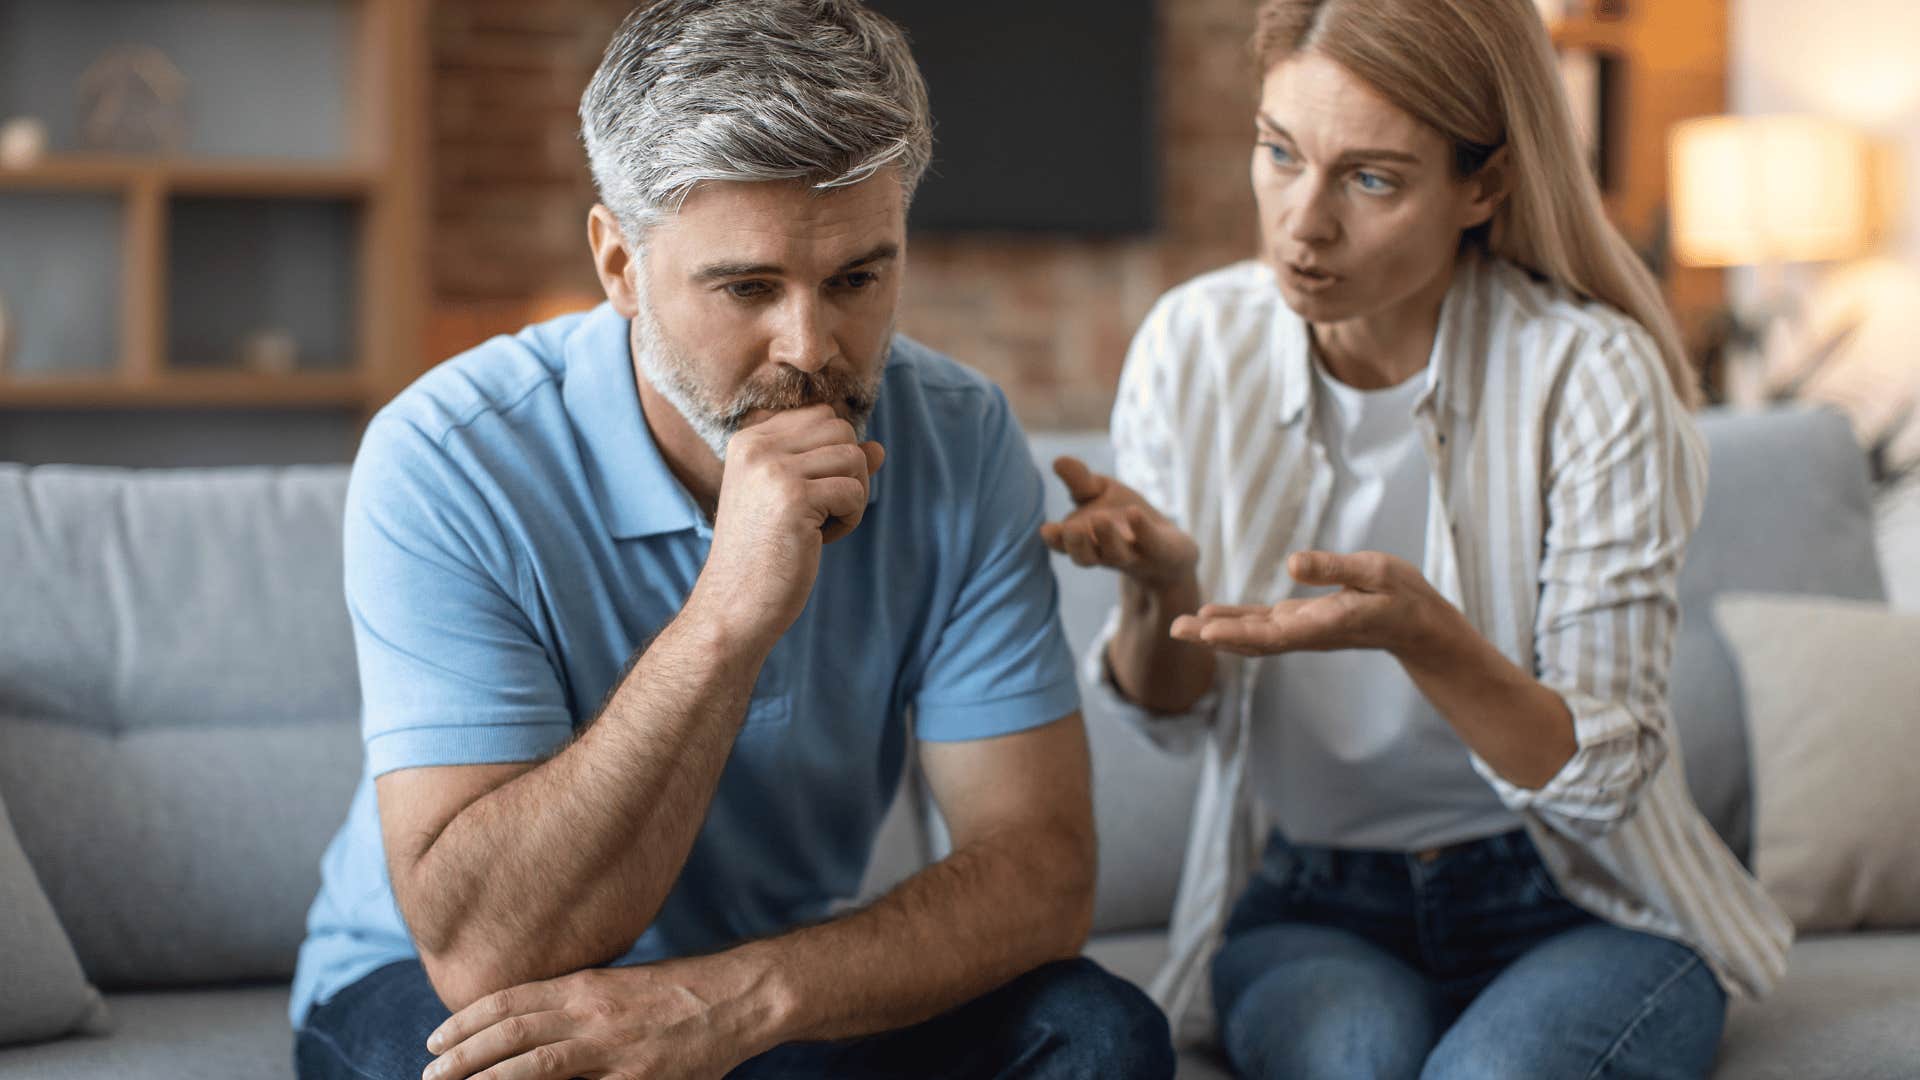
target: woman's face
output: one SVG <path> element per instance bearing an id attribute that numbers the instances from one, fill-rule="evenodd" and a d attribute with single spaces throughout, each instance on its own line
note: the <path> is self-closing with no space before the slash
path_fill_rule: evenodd
<path id="1" fill-rule="evenodd" d="M 1488 220 L 1498 202 L 1479 179 L 1458 180 L 1452 175 L 1452 147 L 1440 134 L 1392 104 L 1340 64 L 1308 51 L 1275 65 L 1263 81 L 1251 174 L 1262 226 L 1264 255 L 1275 271 L 1288 306 L 1312 323 L 1334 323 L 1385 315 L 1419 295 L 1451 269 L 1463 231 Z"/>

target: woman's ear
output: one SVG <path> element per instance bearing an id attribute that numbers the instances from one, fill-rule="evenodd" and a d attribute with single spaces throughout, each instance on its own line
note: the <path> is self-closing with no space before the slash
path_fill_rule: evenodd
<path id="1" fill-rule="evenodd" d="M 1466 181 L 1470 201 L 1463 206 L 1462 230 L 1470 229 L 1487 224 L 1512 192 L 1512 175 L 1510 147 L 1502 146 Z"/>
<path id="2" fill-rule="evenodd" d="M 624 318 L 631 319 L 638 313 L 641 284 L 634 276 L 644 271 L 644 262 L 635 256 L 614 214 L 605 205 L 595 204 L 589 215 L 589 241 L 598 278 L 613 309 Z"/>

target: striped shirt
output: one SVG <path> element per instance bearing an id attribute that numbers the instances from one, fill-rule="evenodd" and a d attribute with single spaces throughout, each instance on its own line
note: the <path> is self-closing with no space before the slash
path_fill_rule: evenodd
<path id="1" fill-rule="evenodd" d="M 1676 578 L 1706 492 L 1705 444 L 1670 382 L 1650 334 L 1619 311 L 1580 299 L 1502 260 L 1464 255 L 1442 308 L 1426 388 L 1413 413 L 1431 469 L 1423 574 L 1502 653 L 1563 697 L 1573 716 L 1578 750 L 1556 776 L 1537 790 L 1512 785 L 1475 754 L 1472 767 L 1521 818 L 1551 875 L 1569 899 L 1609 922 L 1682 941 L 1699 952 L 1730 993 L 1758 997 L 1782 974 L 1793 928 L 1692 804 L 1670 722 L 1666 692 L 1678 621 Z M 1275 603 L 1293 592 L 1284 557 L 1312 544 L 1331 497 L 1333 472 L 1315 430 L 1308 325 L 1286 307 L 1270 270 L 1250 261 L 1205 275 L 1166 294 L 1149 315 L 1129 351 L 1112 420 L 1116 475 L 1189 532 L 1198 545 L 1202 595 L 1221 602 Z M 1119 697 L 1102 660 L 1119 616 L 1117 608 L 1088 658 L 1095 708 L 1119 713 L 1168 751 L 1203 753 L 1204 769 L 1171 930 L 1171 958 L 1152 990 L 1187 1041 L 1210 1035 L 1206 974 L 1230 905 L 1244 887 L 1266 831 L 1247 776 L 1253 687 L 1263 663 L 1221 654 L 1215 690 L 1184 717 L 1151 716 Z"/>

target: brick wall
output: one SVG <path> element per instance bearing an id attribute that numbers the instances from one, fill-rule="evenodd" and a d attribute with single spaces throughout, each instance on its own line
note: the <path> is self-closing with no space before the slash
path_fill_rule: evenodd
<path id="1" fill-rule="evenodd" d="M 1253 78 L 1243 57 L 1256 0 L 1160 0 L 1162 224 L 1155 236 L 1134 239 L 915 237 L 901 319 L 902 330 L 979 368 L 1005 387 L 1024 421 L 1031 427 L 1103 426 L 1128 340 L 1153 300 L 1172 283 L 1251 253 L 1254 240 L 1253 204 L 1247 181 Z M 575 298 L 598 295 L 585 247 L 585 213 L 593 198 L 574 116 L 577 98 L 629 0 L 439 0 L 433 16 L 433 273 L 435 308 L 429 349 L 435 359 Z"/>

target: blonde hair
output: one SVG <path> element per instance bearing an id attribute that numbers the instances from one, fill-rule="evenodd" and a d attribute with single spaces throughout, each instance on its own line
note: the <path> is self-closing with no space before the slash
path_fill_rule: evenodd
<path id="1" fill-rule="evenodd" d="M 1469 233 L 1466 240 L 1592 300 L 1604 301 L 1639 322 L 1653 338 L 1677 392 L 1691 408 L 1701 404 L 1700 388 L 1656 279 L 1604 212 L 1601 197 L 1576 133 L 1551 42 L 1533 0 L 1268 0 L 1261 6 L 1252 45 L 1262 76 L 1286 58 L 1309 50 L 1335 61 L 1453 144 L 1456 174 L 1470 176 L 1503 147 L 1508 152 L 1511 191 L 1489 223 Z"/>

